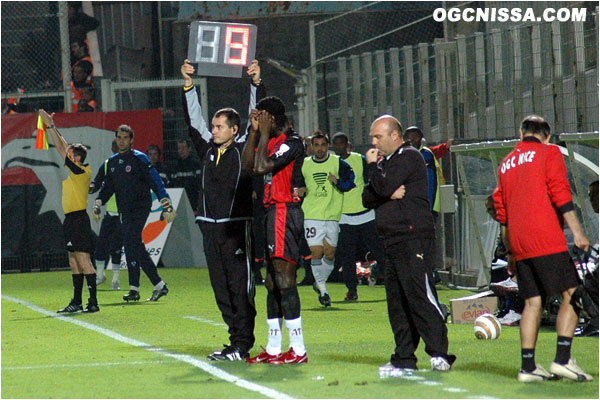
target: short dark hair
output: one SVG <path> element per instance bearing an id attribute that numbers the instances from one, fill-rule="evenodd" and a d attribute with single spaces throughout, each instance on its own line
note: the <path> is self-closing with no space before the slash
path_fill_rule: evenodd
<path id="1" fill-rule="evenodd" d="M 79 61 L 75 66 L 74 64 L 74 68 L 77 67 L 81 68 L 85 73 L 88 76 L 92 74 L 93 70 L 93 64 L 90 62 L 86 60 L 81 60 L 83 61 Z"/>
<path id="2" fill-rule="evenodd" d="M 80 157 L 80 161 L 82 164 L 85 160 L 87 155 L 87 148 L 85 145 L 78 143 L 74 143 L 76 144 L 72 144 L 68 147 L 73 150 L 74 155 L 78 156 Z"/>
<path id="3" fill-rule="evenodd" d="M 329 143 L 329 139 L 328 136 L 321 132 L 319 132 L 312 136 L 311 140 L 311 144 L 314 144 L 314 141 L 317 139 L 325 139 L 327 143 Z"/>
<path id="4" fill-rule="evenodd" d="M 223 116 L 225 116 L 228 124 L 229 128 L 232 128 L 237 125 L 239 130 L 241 123 L 241 119 L 239 114 L 235 109 L 231 108 L 224 108 L 217 111 L 214 116 L 216 118 Z"/>
<path id="5" fill-rule="evenodd" d="M 159 156 L 161 155 L 161 151 L 159 147 L 157 145 L 151 144 L 153 145 L 149 145 L 146 150 L 146 154 L 151 150 L 157 151 Z"/>
<path id="6" fill-rule="evenodd" d="M 134 137 L 134 133 L 132 129 L 129 125 L 123 124 L 124 125 L 120 125 L 115 132 L 115 136 L 116 138 L 119 132 L 120 131 L 128 133 L 131 139 L 135 138 Z"/>
<path id="7" fill-rule="evenodd" d="M 591 182 L 588 187 L 597 186 L 599 186 L 599 180 L 594 180 L 596 181 Z"/>
<path id="8" fill-rule="evenodd" d="M 411 141 L 410 140 L 411 137 L 415 137 L 419 139 L 417 140 L 422 140 L 424 136 L 422 131 L 419 127 L 415 126 L 412 126 L 407 128 L 403 135 L 403 140 L 407 141 Z"/>
<path id="9" fill-rule="evenodd" d="M 542 117 L 535 115 L 529 115 L 523 119 L 520 128 L 523 134 L 529 133 L 532 134 L 538 134 L 548 137 L 551 133 L 551 128 L 549 124 Z"/>
<path id="10" fill-rule="evenodd" d="M 345 133 L 341 132 L 338 132 L 332 136 L 332 142 L 336 140 L 336 139 L 340 139 L 344 140 L 345 143 L 347 143 L 349 142 L 349 138 L 348 137 Z"/>
<path id="11" fill-rule="evenodd" d="M 289 122 L 287 117 L 285 114 L 285 106 L 282 101 L 278 97 L 274 96 L 270 96 L 260 100 L 256 106 L 256 110 L 262 110 L 266 111 L 270 114 L 275 118 L 275 126 L 276 130 L 281 131 L 285 131 L 289 126 Z"/>
<path id="12" fill-rule="evenodd" d="M 191 147 L 191 141 L 188 139 L 179 139 L 178 138 L 177 143 L 185 143 L 187 147 Z"/>

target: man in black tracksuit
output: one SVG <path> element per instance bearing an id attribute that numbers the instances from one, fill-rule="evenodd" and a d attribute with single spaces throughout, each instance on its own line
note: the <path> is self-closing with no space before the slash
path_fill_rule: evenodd
<path id="1" fill-rule="evenodd" d="M 385 254 L 385 280 L 389 319 L 393 330 L 396 346 L 390 362 L 379 369 L 380 377 L 408 375 L 417 369 L 417 359 L 414 353 L 421 337 L 425 343 L 425 350 L 431 357 L 432 371 L 448 371 L 456 357 L 448 354 L 447 328 L 438 302 L 433 279 L 432 260 L 435 238 L 433 220 L 427 195 L 428 191 L 427 172 L 423 157 L 408 141 L 404 142 L 400 123 L 393 116 L 385 115 L 375 120 L 371 127 L 372 144 L 377 147 L 366 152 L 368 182 L 363 192 L 363 206 L 375 209 L 377 229 L 384 242 Z"/>
<path id="2" fill-rule="evenodd" d="M 195 70 L 186 59 L 180 71 L 184 79 L 183 106 L 191 140 L 201 161 L 202 168 L 198 204 L 193 206 L 198 212 L 196 219 L 202 232 L 210 279 L 215 295 L 216 302 L 229 329 L 230 344 L 208 356 L 209 360 L 241 360 L 247 358 L 255 340 L 254 329 L 256 312 L 254 304 L 254 284 L 252 278 L 251 224 L 253 212 L 251 174 L 242 170 L 241 155 L 247 134 L 236 139 L 240 126 L 240 115 L 229 107 L 216 112 L 212 120 L 212 133 L 208 128 L 202 116 L 199 90 L 194 87 L 191 77 Z M 256 60 L 247 70 L 252 79 L 249 111 L 255 107 L 257 97 L 264 98 L 264 89 L 260 80 L 260 69 Z"/>

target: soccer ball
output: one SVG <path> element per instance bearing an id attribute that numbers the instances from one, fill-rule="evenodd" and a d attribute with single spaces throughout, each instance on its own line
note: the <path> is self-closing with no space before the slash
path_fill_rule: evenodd
<path id="1" fill-rule="evenodd" d="M 499 337 L 501 332 L 501 324 L 499 321 L 494 315 L 486 313 L 482 315 L 475 320 L 474 327 L 474 332 L 475 336 L 479 339 L 495 339 Z"/>

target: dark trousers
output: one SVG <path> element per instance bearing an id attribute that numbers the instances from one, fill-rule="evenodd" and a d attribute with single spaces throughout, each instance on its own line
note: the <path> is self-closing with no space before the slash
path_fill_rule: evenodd
<path id="1" fill-rule="evenodd" d="M 201 222 L 200 226 L 203 235 L 205 256 L 207 260 L 210 280 L 214 293 L 216 302 L 224 321 L 228 325 L 231 345 L 237 346 L 245 352 L 249 351 L 254 345 L 254 329 L 256 312 L 254 302 L 255 290 L 251 272 L 252 265 L 251 260 L 251 221 L 235 221 L 237 222 L 213 223 Z"/>
<path id="2" fill-rule="evenodd" d="M 400 368 L 416 368 L 417 358 L 414 354 L 421 338 L 425 343 L 425 351 L 432 357 L 441 356 L 447 358 L 448 345 L 447 330 L 439 305 L 434 283 L 431 257 L 434 253 L 434 238 L 429 239 L 413 239 L 393 244 L 385 243 L 385 281 L 389 319 L 393 331 L 396 347 L 391 359 L 393 365 Z"/>
<path id="3" fill-rule="evenodd" d="M 342 267 L 344 283 L 349 290 L 356 290 L 358 283 L 356 271 L 356 260 L 363 260 L 368 252 L 370 252 L 369 259 L 377 261 L 378 265 L 382 266 L 384 262 L 383 247 L 381 242 L 377 235 L 376 224 L 374 220 L 360 225 L 339 224 L 340 230 L 336 252 L 336 259 Z"/>
<path id="4" fill-rule="evenodd" d="M 112 264 L 119 264 L 121 257 L 121 249 L 123 245 L 123 240 L 121 228 L 120 216 L 112 216 L 106 213 L 101 224 L 99 236 L 96 243 L 95 260 L 108 261 L 108 257 L 112 257 Z"/>
<path id="5" fill-rule="evenodd" d="M 158 284 L 161 280 L 156 267 L 148 253 L 142 240 L 142 232 L 150 210 L 132 213 L 125 213 L 121 214 L 121 226 L 128 268 L 129 282 L 130 286 L 140 287 L 140 266 L 153 285 Z"/>

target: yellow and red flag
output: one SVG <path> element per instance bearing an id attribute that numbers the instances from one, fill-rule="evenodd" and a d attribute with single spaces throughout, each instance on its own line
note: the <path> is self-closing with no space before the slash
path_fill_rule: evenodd
<path id="1" fill-rule="evenodd" d="M 37 128 L 37 138 L 35 148 L 37 149 L 41 149 L 48 150 L 49 148 L 47 137 L 46 127 L 40 115 L 38 115 Z"/>

